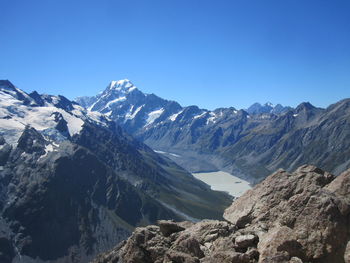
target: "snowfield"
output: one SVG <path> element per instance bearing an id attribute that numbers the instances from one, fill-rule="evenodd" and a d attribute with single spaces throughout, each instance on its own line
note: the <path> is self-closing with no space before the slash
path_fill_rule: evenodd
<path id="1" fill-rule="evenodd" d="M 24 92 L 14 87 L 8 86 L 0 86 L 0 133 L 5 139 L 7 143 L 14 145 L 16 144 L 26 126 L 32 127 L 44 134 L 48 131 L 56 128 L 56 127 L 60 121 L 66 123 L 68 132 L 70 136 L 80 133 L 83 127 L 84 123 L 88 120 L 105 126 L 107 118 L 103 114 L 96 112 L 89 112 L 79 105 L 78 104 L 66 105 L 70 110 L 67 110 L 64 105 L 64 98 L 59 96 L 52 96 L 44 95 L 40 97 L 44 100 L 44 105 L 38 105 L 33 98 Z"/>

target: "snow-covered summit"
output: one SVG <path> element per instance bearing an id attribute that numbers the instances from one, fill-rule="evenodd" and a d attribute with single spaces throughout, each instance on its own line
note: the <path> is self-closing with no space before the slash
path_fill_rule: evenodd
<path id="1" fill-rule="evenodd" d="M 62 96 L 44 95 L 39 95 L 36 91 L 29 94 L 15 87 L 10 81 L 0 80 L 0 136 L 4 137 L 7 143 L 15 145 L 19 138 L 27 126 L 33 127 L 44 135 L 54 140 L 59 137 L 68 139 L 81 131 L 85 122 L 94 123 L 105 126 L 108 121 L 101 113 L 93 113 L 87 112 L 84 108 Z"/>
<path id="2" fill-rule="evenodd" d="M 119 103 L 126 100 L 128 95 L 136 92 L 137 90 L 136 86 L 128 79 L 117 80 L 119 81 L 112 80 L 106 88 L 106 89 L 97 95 L 92 97 L 79 97 L 75 100 L 90 111 L 99 111 L 106 114 L 110 111 L 112 107 Z"/>
<path id="3" fill-rule="evenodd" d="M 112 120 L 121 125 L 129 132 L 129 128 L 135 131 L 135 127 L 140 128 L 147 128 L 151 126 L 167 120 L 171 116 L 181 111 L 182 107 L 176 102 L 163 99 L 153 94 L 147 94 L 137 89 L 135 85 L 128 79 L 121 79 L 123 80 L 111 81 L 104 91 L 92 97 L 80 97 L 75 100 L 90 112 L 99 112 L 106 115 Z"/>
<path id="4" fill-rule="evenodd" d="M 116 81 L 114 80 L 110 82 L 108 89 L 111 90 L 121 91 L 126 93 L 130 92 L 136 88 L 133 83 L 130 80 L 126 79 L 122 79 L 124 80 L 120 80 Z"/>
<path id="5" fill-rule="evenodd" d="M 287 106 L 283 106 L 280 104 L 276 104 L 276 105 L 270 102 L 266 102 L 265 104 L 255 103 L 252 105 L 247 109 L 245 110 L 250 114 L 264 114 L 268 113 L 279 114 L 284 113 L 290 110 L 291 108 Z"/>

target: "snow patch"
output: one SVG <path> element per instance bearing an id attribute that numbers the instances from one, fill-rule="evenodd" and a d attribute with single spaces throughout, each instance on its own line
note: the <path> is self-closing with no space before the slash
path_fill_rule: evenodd
<path id="1" fill-rule="evenodd" d="M 0 134 L 5 137 L 6 142 L 12 145 L 15 145 L 20 137 L 25 127 L 25 124 L 11 119 L 0 119 Z"/>
<path id="2" fill-rule="evenodd" d="M 193 119 L 197 119 L 202 117 L 207 113 L 205 112 L 202 113 L 193 117 Z"/>
<path id="3" fill-rule="evenodd" d="M 52 144 L 48 144 L 47 146 L 46 144 L 45 151 L 46 153 L 54 151 L 53 145 Z"/>
<path id="4" fill-rule="evenodd" d="M 174 153 L 164 152 L 165 151 L 154 150 L 154 152 L 166 155 L 167 154 L 168 154 L 175 157 L 181 157 L 181 156 Z"/>
<path id="5" fill-rule="evenodd" d="M 60 101 L 60 99 L 56 96 L 51 96 L 52 101 L 53 105 L 57 105 Z"/>
<path id="6" fill-rule="evenodd" d="M 16 144 L 26 125 L 28 125 L 40 131 L 50 128 L 54 128 L 57 124 L 54 113 L 60 113 L 67 123 L 68 129 L 71 136 L 80 132 L 84 123 L 83 120 L 73 114 L 69 113 L 62 109 L 53 106 L 33 107 L 23 105 L 23 103 L 10 95 L 0 91 L 0 133 L 4 135 L 9 144 Z M 75 113 L 82 115 L 82 114 L 77 107 Z"/>
<path id="7" fill-rule="evenodd" d="M 126 99 L 126 98 L 124 95 L 123 97 L 119 97 L 115 99 L 110 101 L 105 105 L 104 109 L 106 108 L 110 108 L 111 105 L 118 102 L 125 101 Z"/>
<path id="8" fill-rule="evenodd" d="M 175 121 L 179 115 L 184 111 L 182 109 L 181 111 L 170 116 L 169 118 L 171 121 Z"/>
<path id="9" fill-rule="evenodd" d="M 45 146 L 45 152 L 44 154 L 40 156 L 39 160 L 45 157 L 46 157 L 49 152 L 58 151 L 54 149 L 54 146 L 57 147 L 60 145 L 53 143 L 51 145 L 51 143 Z"/>
<path id="10" fill-rule="evenodd" d="M 78 134 L 82 129 L 84 122 L 83 120 L 72 115 L 66 112 L 64 112 L 63 115 L 64 118 L 67 122 L 68 129 L 71 136 L 75 135 L 73 134 Z"/>
<path id="11" fill-rule="evenodd" d="M 132 113 L 131 113 L 134 107 L 134 106 L 131 107 L 129 111 L 125 116 L 126 121 L 128 119 L 134 119 L 138 113 L 144 106 L 143 104 L 142 106 L 140 106 Z"/>
<path id="12" fill-rule="evenodd" d="M 263 119 L 269 119 L 271 117 L 268 115 L 261 115 L 260 118 Z"/>
<path id="13" fill-rule="evenodd" d="M 99 100 L 98 100 L 89 107 L 88 108 L 87 110 L 90 111 L 92 110 Z"/>
<path id="14" fill-rule="evenodd" d="M 105 115 L 99 112 L 92 111 L 88 111 L 86 115 L 87 115 L 88 118 L 99 124 L 103 126 L 107 126 Z"/>
<path id="15" fill-rule="evenodd" d="M 151 124 L 158 118 L 159 118 L 164 111 L 164 108 L 160 108 L 162 109 L 155 110 L 149 113 L 148 112 L 148 116 L 146 120 L 146 125 L 144 126 L 147 126 Z"/>
<path id="16" fill-rule="evenodd" d="M 215 113 L 213 112 L 211 112 L 209 113 L 211 117 L 208 118 L 206 124 L 208 125 L 210 122 L 215 123 L 216 123 L 216 119 L 217 117 Z"/>
<path id="17" fill-rule="evenodd" d="M 136 89 L 136 87 L 134 86 L 130 88 L 129 88 L 128 92 L 130 92 Z"/>

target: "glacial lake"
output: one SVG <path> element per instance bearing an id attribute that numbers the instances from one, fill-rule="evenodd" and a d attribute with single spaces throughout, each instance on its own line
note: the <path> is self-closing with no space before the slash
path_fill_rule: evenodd
<path id="1" fill-rule="evenodd" d="M 244 180 L 230 174 L 226 172 L 220 171 L 215 172 L 195 173 L 192 173 L 193 176 L 211 186 L 211 189 L 215 190 L 224 191 L 230 194 L 231 196 L 238 197 L 248 190 L 252 188 L 247 181 Z"/>

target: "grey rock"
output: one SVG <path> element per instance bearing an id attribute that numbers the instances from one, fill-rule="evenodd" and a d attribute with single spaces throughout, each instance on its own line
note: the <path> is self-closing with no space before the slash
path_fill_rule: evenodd
<path id="1" fill-rule="evenodd" d="M 114 249 L 122 255 L 131 248 L 131 253 L 141 254 L 138 249 L 142 247 L 143 256 L 148 254 L 155 249 L 159 252 L 156 256 L 151 258 L 155 262 L 197 262 L 205 263 L 214 262 L 271 263 L 298 263 L 302 262 L 339 263 L 349 262 L 349 249 L 350 231 L 349 227 L 350 203 L 349 197 L 350 179 L 350 170 L 336 177 L 314 166 L 305 165 L 300 167 L 292 174 L 281 170 L 269 176 L 261 183 L 235 201 L 225 212 L 224 216 L 227 221 L 201 221 L 167 238 L 156 227 L 151 242 L 146 238 L 142 238 L 140 243 L 135 241 L 141 229 L 134 232 L 125 245 L 118 249 Z M 127 260 L 131 257 L 121 256 L 121 260 Z"/>
<path id="2" fill-rule="evenodd" d="M 257 240 L 258 239 L 257 236 L 250 234 L 246 235 L 242 235 L 235 238 L 235 244 L 240 248 L 247 248 L 254 245 L 254 244 Z"/>
<path id="3" fill-rule="evenodd" d="M 345 263 L 350 263 L 350 241 L 348 241 L 345 251 L 344 255 L 344 259 Z"/>
<path id="4" fill-rule="evenodd" d="M 171 234 L 185 230 L 185 228 L 176 223 L 172 221 L 166 220 L 161 220 L 157 222 L 157 223 L 160 229 L 160 232 L 166 237 L 170 236 Z"/>

